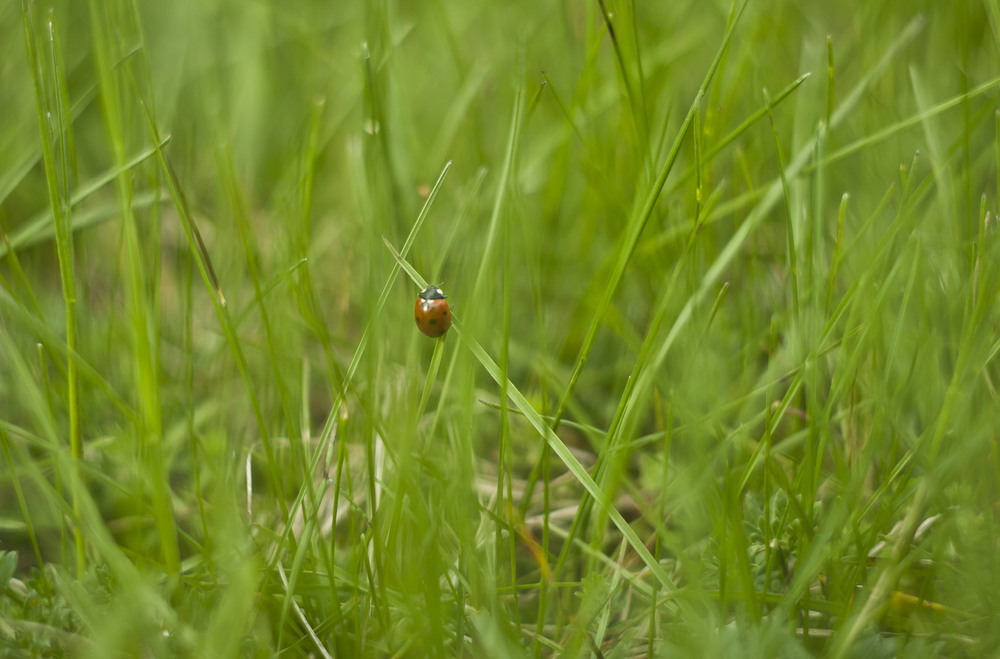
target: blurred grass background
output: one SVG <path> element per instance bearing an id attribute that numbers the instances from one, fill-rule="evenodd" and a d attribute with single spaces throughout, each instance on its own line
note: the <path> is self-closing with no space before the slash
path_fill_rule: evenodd
<path id="1" fill-rule="evenodd" d="M 0 537 L 0 647 L 11 656 L 985 656 L 1000 649 L 998 540 L 997 351 L 1000 4 L 995 0 L 809 3 L 462 2 L 32 2 L 0 4 Z M 454 306 L 455 328 L 438 342 L 419 335 L 409 314 L 425 282 L 440 284 Z"/>

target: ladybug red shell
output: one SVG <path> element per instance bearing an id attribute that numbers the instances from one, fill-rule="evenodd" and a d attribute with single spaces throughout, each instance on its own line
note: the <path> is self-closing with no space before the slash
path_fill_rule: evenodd
<path id="1" fill-rule="evenodd" d="M 419 293 L 415 306 L 415 321 L 419 330 L 428 337 L 435 338 L 442 336 L 447 332 L 451 324 L 451 309 L 446 300 L 447 295 L 437 286 L 430 285 Z"/>

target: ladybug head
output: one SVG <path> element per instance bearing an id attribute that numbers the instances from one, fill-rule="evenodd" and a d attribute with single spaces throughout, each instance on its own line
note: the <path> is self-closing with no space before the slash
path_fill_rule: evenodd
<path id="1" fill-rule="evenodd" d="M 419 297 L 426 300 L 444 299 L 447 297 L 439 287 L 434 285 L 428 285 L 423 291 L 419 293 Z"/>

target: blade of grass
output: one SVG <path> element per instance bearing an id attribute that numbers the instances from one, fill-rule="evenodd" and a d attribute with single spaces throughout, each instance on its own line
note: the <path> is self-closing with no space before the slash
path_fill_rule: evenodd
<path id="1" fill-rule="evenodd" d="M 499 518 L 507 520 L 505 524 L 495 525 L 495 540 L 499 571 L 499 559 L 503 554 L 503 542 L 506 534 L 511 586 L 518 584 L 517 573 L 516 536 L 512 529 L 503 527 L 518 527 L 521 521 L 513 518 L 516 511 L 512 490 L 515 477 L 512 457 L 513 447 L 510 428 L 510 417 L 506 403 L 510 355 L 513 267 L 511 249 L 511 222 L 504 222 L 502 235 L 501 262 L 502 311 L 501 326 L 499 399 L 501 403 L 500 418 L 500 431 L 497 462 L 496 513 Z M 513 590 L 513 616 L 518 638 L 523 635 L 517 589 Z M 516 142 L 516 130 L 513 126 L 510 150 L 513 153 Z M 497 583 L 502 583 L 503 575 L 498 574 Z M 519 114 L 519 103 L 514 108 L 515 114 Z"/>
<path id="2" fill-rule="evenodd" d="M 522 107 L 523 89 L 518 88 L 515 95 L 504 161 L 498 182 L 480 262 L 471 291 L 473 299 L 482 294 L 485 280 L 496 249 L 496 242 L 500 227 L 501 213 L 508 191 L 508 184 L 512 169 L 520 130 Z"/>
<path id="3" fill-rule="evenodd" d="M 51 214 L 47 212 L 32 218 L 27 225 L 16 232 L 0 245 L 0 260 L 7 258 L 11 251 L 20 251 L 50 240 L 55 237 L 55 229 Z M 106 204 L 93 208 L 86 209 L 72 215 L 72 230 L 76 232 L 114 219 L 121 210 L 117 205 Z M 134 209 L 145 209 L 167 200 L 156 192 L 146 192 L 133 195 L 130 206 Z"/>
<path id="4" fill-rule="evenodd" d="M 834 53 L 832 36 L 827 35 L 827 100 L 826 117 L 825 121 L 826 125 L 830 125 L 835 105 L 835 76 Z"/>
<path id="5" fill-rule="evenodd" d="M 643 159 L 649 177 L 653 171 L 652 150 L 648 147 L 650 143 L 647 116 L 642 91 L 641 63 L 638 52 L 633 53 L 638 71 L 637 81 L 633 81 L 629 69 L 625 63 L 625 56 L 612 21 L 612 16 L 607 8 L 605 0 L 598 0 L 601 16 L 611 41 L 617 67 L 629 106 L 630 124 L 634 132 L 635 145 L 645 145 Z M 640 87 L 638 91 L 633 90 L 634 83 Z M 635 18 L 634 6 L 630 14 Z"/>
<path id="6" fill-rule="evenodd" d="M 91 0 L 90 10 L 105 130 L 114 155 L 116 174 L 115 181 L 123 227 L 123 237 L 127 263 L 129 317 L 132 323 L 130 335 L 132 350 L 130 362 L 134 368 L 135 390 L 139 405 L 139 422 L 136 427 L 138 454 L 145 463 L 147 480 L 151 488 L 155 523 L 159 536 L 163 562 L 168 573 L 177 576 L 180 569 L 178 537 L 169 482 L 169 465 L 164 458 L 162 410 L 160 396 L 159 352 L 156 310 L 148 298 L 148 291 L 158 288 L 158 267 L 146 272 L 147 255 L 143 247 L 159 252 L 159 233 L 146 231 L 146 240 L 140 240 L 140 233 L 132 205 L 133 189 L 127 154 L 120 75 L 121 69 L 113 70 L 113 47 L 110 36 L 114 29 L 106 12 L 108 8 Z M 159 150 L 167 140 L 157 140 Z"/>
<path id="7" fill-rule="evenodd" d="M 35 21 L 28 0 L 22 0 L 22 13 L 29 59 L 33 75 L 40 136 L 49 202 L 54 224 L 66 323 L 66 348 L 71 353 L 77 351 L 77 337 L 76 288 L 72 224 L 68 207 L 69 174 L 67 144 L 72 119 L 68 116 L 69 106 L 65 93 L 62 65 L 57 53 L 54 20 L 50 14 L 48 22 L 48 41 L 54 51 L 45 72 L 39 57 Z M 68 435 L 74 463 L 83 460 L 83 446 L 80 423 L 79 390 L 76 360 L 67 360 Z M 81 577 L 86 569 L 86 551 L 82 531 L 74 526 L 75 561 L 77 575 Z M 56 135 L 52 132 L 49 123 L 50 116 L 57 121 Z M 52 108 L 46 100 L 50 95 L 56 99 L 56 106 Z M 74 498 L 74 512 L 79 513 L 78 503 Z"/>
<path id="8" fill-rule="evenodd" d="M 12 442 L 5 428 L 0 424 L 0 443 L 8 472 L 11 476 L 10 481 L 14 489 L 19 508 L 23 517 L 27 533 L 38 565 L 44 565 L 43 559 L 33 518 L 26 501 L 19 474 L 19 469 L 15 465 L 11 450 Z"/>
<path id="9" fill-rule="evenodd" d="M 770 99 L 765 88 L 763 93 L 774 142 L 780 181 L 781 182 L 786 222 L 786 266 L 791 284 L 792 306 L 792 314 L 797 317 L 800 312 L 799 277 L 799 262 L 796 250 L 796 242 L 801 239 L 792 210 L 791 201 L 791 195 L 786 174 L 780 141 Z"/>

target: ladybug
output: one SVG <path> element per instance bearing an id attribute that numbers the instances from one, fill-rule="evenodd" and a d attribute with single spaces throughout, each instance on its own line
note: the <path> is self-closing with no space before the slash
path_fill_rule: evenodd
<path id="1" fill-rule="evenodd" d="M 415 304 L 415 321 L 419 330 L 428 337 L 435 338 L 442 336 L 447 332 L 451 324 L 451 309 L 446 300 L 446 295 L 438 286 L 430 285 L 420 292 Z"/>

